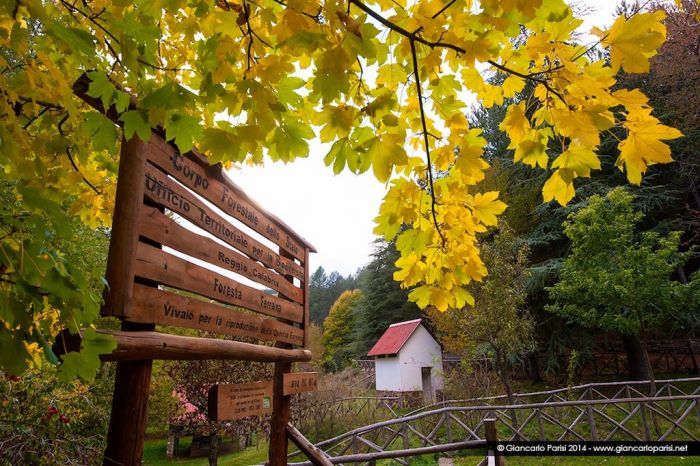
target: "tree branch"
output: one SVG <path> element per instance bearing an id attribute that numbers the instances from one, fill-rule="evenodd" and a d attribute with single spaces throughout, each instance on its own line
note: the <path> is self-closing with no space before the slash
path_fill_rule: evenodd
<path id="1" fill-rule="evenodd" d="M 466 50 L 456 45 L 439 41 L 430 41 L 424 38 L 419 35 L 421 28 L 413 32 L 407 30 L 383 17 L 383 16 L 370 8 L 359 0 L 349 0 L 350 4 L 355 5 L 374 19 L 389 29 L 402 35 L 412 41 L 418 42 L 432 48 L 445 48 L 454 51 L 459 54 L 465 54 Z M 545 73 L 527 74 L 520 73 L 489 59 L 488 63 L 504 72 L 529 80 L 542 84 L 546 89 L 554 94 L 566 105 L 566 101 L 558 91 L 554 90 L 546 79 L 537 78 L 536 75 Z M 443 12 L 452 3 L 448 3 L 438 14 Z"/>
<path id="2" fill-rule="evenodd" d="M 416 87 L 421 119 L 426 154 L 427 168 L 427 173 L 430 187 L 431 205 L 431 211 L 434 224 L 437 231 L 441 239 L 443 248 L 446 242 L 437 220 L 436 209 L 437 204 L 435 195 L 430 154 L 429 137 L 423 104 L 422 92 L 415 44 L 415 40 L 410 40 L 411 49 Z"/>

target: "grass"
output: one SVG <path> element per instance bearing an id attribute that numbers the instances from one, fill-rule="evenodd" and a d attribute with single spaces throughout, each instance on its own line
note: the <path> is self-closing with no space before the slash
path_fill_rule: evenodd
<path id="1" fill-rule="evenodd" d="M 191 466 L 208 466 L 208 460 L 206 457 L 198 458 L 193 458 L 177 457 L 169 460 L 166 456 L 166 439 L 146 440 L 144 447 L 143 464 L 149 466 L 170 466 L 174 465 Z M 239 452 L 231 453 L 219 456 L 218 464 L 221 466 L 242 466 L 260 464 L 267 461 L 268 451 L 268 442 L 260 442 L 257 446 L 253 446 Z M 180 440 L 180 450 L 188 447 L 191 441 L 188 437 Z"/>

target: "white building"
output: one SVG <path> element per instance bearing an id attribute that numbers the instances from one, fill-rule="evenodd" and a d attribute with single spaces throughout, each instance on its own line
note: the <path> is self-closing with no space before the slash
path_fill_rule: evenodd
<path id="1" fill-rule="evenodd" d="M 409 321 L 392 324 L 369 351 L 368 356 L 373 356 L 375 360 L 376 390 L 378 396 L 399 396 L 417 401 L 422 398 L 423 403 L 430 404 L 435 402 L 437 392 L 443 389 L 443 380 L 442 351 L 440 345 L 422 324 L 421 318 Z"/>

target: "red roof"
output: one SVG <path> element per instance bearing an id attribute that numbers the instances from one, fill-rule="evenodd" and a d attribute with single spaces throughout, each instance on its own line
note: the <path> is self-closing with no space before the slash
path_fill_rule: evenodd
<path id="1" fill-rule="evenodd" d="M 390 355 L 396 355 L 421 323 L 421 319 L 414 320 L 397 323 L 390 325 L 389 327 L 375 344 L 369 352 L 367 356 Z"/>

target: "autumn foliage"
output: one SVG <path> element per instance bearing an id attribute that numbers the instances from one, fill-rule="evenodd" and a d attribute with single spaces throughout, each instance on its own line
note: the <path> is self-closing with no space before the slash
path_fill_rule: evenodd
<path id="1" fill-rule="evenodd" d="M 479 185 L 489 164 L 482 156 L 486 139 L 466 121 L 464 94 L 473 92 L 486 107 L 498 105 L 533 84 L 533 91 L 519 104 L 510 107 L 502 124 L 518 161 L 550 171 L 542 198 L 565 204 L 575 195 L 575 181 L 601 167 L 597 151 L 601 133 L 622 127 L 618 165 L 632 183 L 639 183 L 651 165 L 672 161 L 666 141 L 681 136 L 678 131 L 660 123 L 639 89 L 615 89 L 617 72 L 643 73 L 666 37 L 663 11 L 643 12 L 616 19 L 609 30 L 595 29 L 593 42 L 582 42 L 576 32 L 582 23 L 563 0 L 430 0 L 409 3 L 404 0 L 347 1 L 291 0 L 223 0 L 216 2 L 197 0 L 72 1 L 9 0 L 0 5 L 0 162 L 2 177 L 15 183 L 12 193 L 45 230 L 42 234 L 63 234 L 53 227 L 76 215 L 92 227 L 110 225 L 120 137 L 149 139 L 151 127 L 162 127 L 166 137 L 185 153 L 196 144 L 213 162 L 260 163 L 266 159 L 286 162 L 309 155 L 309 141 L 317 135 L 331 147 L 323 160 L 336 171 L 370 172 L 389 188 L 376 221 L 376 233 L 395 241 L 401 256 L 395 276 L 421 308 L 431 304 L 441 311 L 474 303 L 467 286 L 488 274 L 479 252 L 478 235 L 494 225 L 506 207 L 495 192 L 483 192 Z M 81 288 L 71 280 L 59 255 L 36 272 L 22 254 L 1 254 L 2 297 L 15 295 L 28 272 L 61 277 L 54 290 L 43 289 L 39 278 L 23 289 L 31 298 L 2 313 L 0 346 L 22 354 L 24 341 L 48 348 L 33 322 L 46 307 L 58 310 L 57 325 L 77 330 L 93 320 L 96 312 L 80 312 L 59 302 L 45 302 L 45 294 Z M 71 84 L 85 72 L 92 81 L 88 93 L 118 113 L 122 130 L 73 95 Z M 2 251 L 27 251 L 31 258 L 43 257 L 33 236 L 3 230 L 0 238 Z M 84 344 L 95 352 L 112 350 L 108 343 L 86 339 Z M 487 78 L 497 72 L 506 76 L 502 87 L 491 84 Z M 606 51 L 610 58 L 591 55 L 593 49 Z"/>

